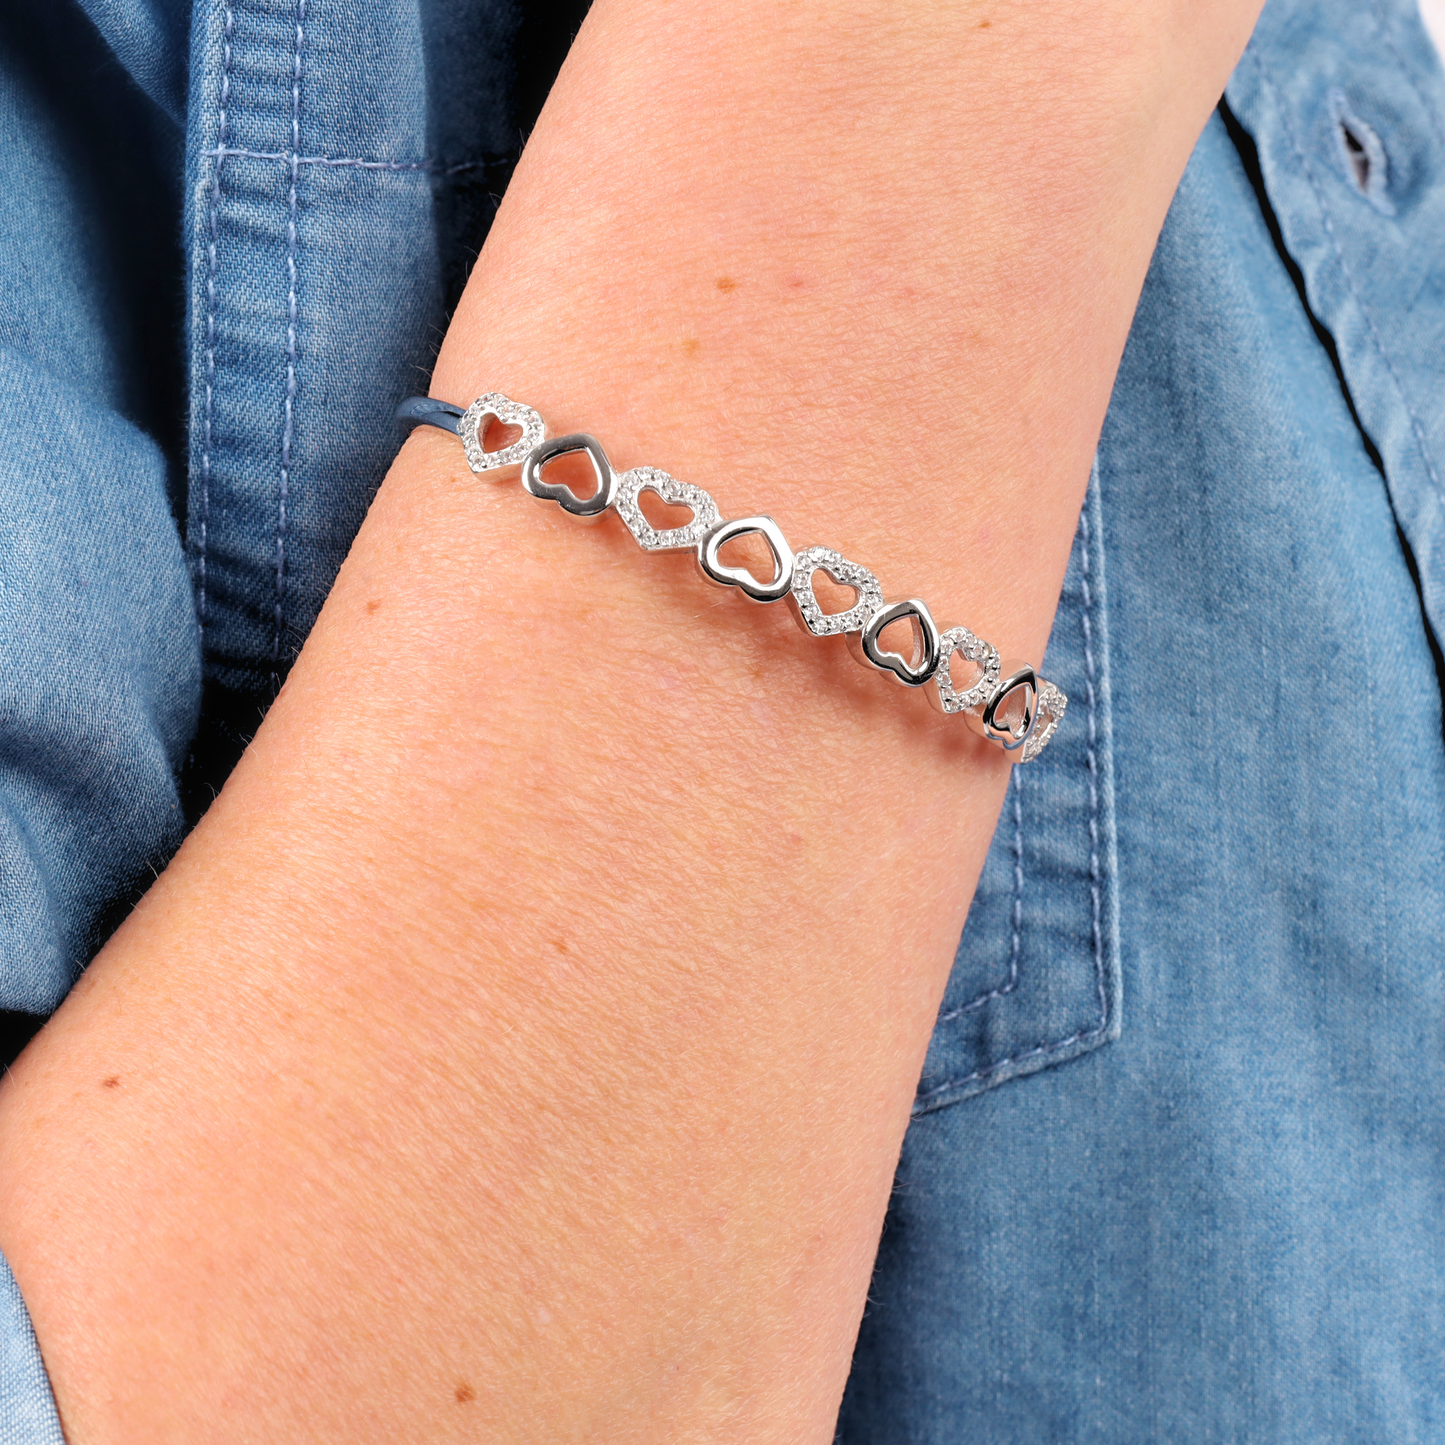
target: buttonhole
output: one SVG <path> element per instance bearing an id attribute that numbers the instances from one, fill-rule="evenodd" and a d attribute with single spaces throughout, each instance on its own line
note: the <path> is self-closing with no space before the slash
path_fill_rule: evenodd
<path id="1" fill-rule="evenodd" d="M 1382 141 L 1374 129 L 1353 112 L 1343 91 L 1337 89 L 1330 92 L 1329 100 L 1339 156 L 1347 178 L 1358 193 L 1383 215 L 1395 215 L 1395 207 L 1388 195 L 1388 158 Z"/>
<path id="2" fill-rule="evenodd" d="M 1363 140 L 1349 127 L 1348 122 L 1340 122 L 1342 137 L 1346 152 L 1346 158 L 1354 177 L 1357 188 L 1363 192 L 1368 191 L 1370 176 L 1370 159 Z"/>

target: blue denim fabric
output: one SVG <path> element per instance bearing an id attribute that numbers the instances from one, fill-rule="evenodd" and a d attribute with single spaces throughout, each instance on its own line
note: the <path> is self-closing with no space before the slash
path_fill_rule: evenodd
<path id="1" fill-rule="evenodd" d="M 64 1439 L 29 1317 L 8 1265 L 0 1258 L 0 1445 L 64 1445 Z"/>
<path id="2" fill-rule="evenodd" d="M 1445 975 L 1445 774 L 1439 666 L 1412 561 L 1435 608 L 1444 542 L 1436 468 L 1445 436 L 1443 78 L 1412 11 L 1272 5 L 1193 158 L 1160 240 L 1118 378 L 1047 664 L 1073 696 L 1072 731 L 1018 777 L 966 928 L 904 1150 L 839 1430 L 844 1442 L 1292 1442 L 1445 1440 Z M 1340 133 L 1341 93 L 1356 126 L 1367 120 L 1390 174 L 1372 190 Z M 1005 1089 L 992 1086 L 1089 1048 L 1090 1057 Z"/>
<path id="3" fill-rule="evenodd" d="M 845 1445 L 1072 1442 L 1445 1441 L 1445 974 L 1445 767 L 1438 648 L 1445 596 L 1445 79 L 1408 0 L 1273 0 L 1187 172 L 1160 241 L 1117 382 L 1046 662 L 1073 702 L 1052 748 L 1015 776 L 928 1053 L 839 1427 Z M 495 0 L 195 0 L 18 0 L 0 15 L 0 142 L 12 188 L 0 216 L 0 628 L 10 659 L 0 699 L 0 1008 L 48 1012 L 239 752 L 307 632 L 397 442 L 388 413 L 423 377 L 513 159 L 585 5 Z M 28 1318 L 0 1269 L 0 1445 L 60 1438 Z"/>
<path id="4" fill-rule="evenodd" d="M 183 384 L 177 281 L 181 257 L 174 226 L 183 134 L 131 84 L 81 13 L 20 0 L 0 10 L 0 167 L 7 181 L 0 213 L 0 653 L 7 661 L 0 673 L 0 1008 L 39 1015 L 53 1010 L 114 922 L 180 842 L 184 825 L 176 779 L 195 728 L 200 676 L 192 596 L 172 508 L 180 504 L 176 389 Z M 77 71 L 91 77 L 84 89 L 71 83 Z"/>
<path id="5" fill-rule="evenodd" d="M 577 0 L 528 5 L 520 0 L 375 0 L 341 7 L 302 0 L 197 3 L 192 28 L 186 210 L 190 394 L 188 538 L 208 689 L 194 766 L 196 787 L 217 786 L 245 744 L 306 637 L 397 444 L 395 400 L 423 387 L 445 325 L 529 126 L 586 6 Z"/>

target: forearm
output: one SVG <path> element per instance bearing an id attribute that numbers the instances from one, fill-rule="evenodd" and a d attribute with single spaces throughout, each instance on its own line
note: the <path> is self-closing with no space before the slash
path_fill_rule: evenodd
<path id="1" fill-rule="evenodd" d="M 706 590 L 676 556 L 643 556 L 620 527 L 580 528 L 507 483 L 470 475 L 453 440 L 430 432 L 404 447 L 285 691 L 223 796 L 7 1083 L 0 1104 L 0 1241 L 26 1293 L 75 1445 L 179 1439 L 828 1440 L 921 1054 L 1007 779 L 1005 764 L 923 703 L 763 610 Z M 1168 197 L 1253 16 L 1248 0 L 1182 10 L 1173 31 L 1140 2 L 1042 13 L 1038 6 L 597 2 L 529 146 L 444 347 L 431 391 L 459 403 L 496 388 L 539 408 L 557 430 L 596 431 L 620 468 L 650 462 L 709 490 L 728 516 L 770 511 L 796 546 L 826 543 L 1016 655 L 1040 658 L 1118 354 Z"/>

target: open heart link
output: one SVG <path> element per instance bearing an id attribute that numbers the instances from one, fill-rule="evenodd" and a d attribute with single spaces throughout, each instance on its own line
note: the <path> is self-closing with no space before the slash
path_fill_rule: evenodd
<path id="1" fill-rule="evenodd" d="M 589 434 L 575 433 L 545 441 L 530 452 L 523 463 L 522 484 L 525 490 L 538 499 L 555 501 L 570 515 L 584 521 L 596 521 L 612 504 L 617 493 L 618 479 L 600 443 Z M 590 497 L 580 498 L 565 484 L 549 484 L 541 478 L 545 466 L 563 456 L 580 451 L 588 455 L 597 483 L 596 489 Z"/>
<path id="2" fill-rule="evenodd" d="M 482 474 L 521 463 L 546 437 L 546 426 L 540 414 L 524 404 L 516 402 L 500 393 L 489 393 L 478 398 L 464 412 L 457 425 L 469 467 L 475 473 Z M 516 442 L 494 452 L 484 450 L 483 443 L 488 423 L 492 418 L 504 425 L 521 427 L 522 435 Z"/>
<path id="3" fill-rule="evenodd" d="M 712 496 L 702 489 L 677 479 L 661 469 L 643 466 L 630 470 L 619 477 L 615 502 L 617 511 L 639 545 L 649 551 L 694 549 L 720 520 L 718 507 Z M 692 519 L 684 526 L 660 530 L 653 527 L 641 510 L 640 497 L 643 491 L 652 491 L 666 504 L 686 506 L 693 512 Z"/>
<path id="4" fill-rule="evenodd" d="M 888 672 L 902 685 L 913 687 L 923 686 L 933 677 L 939 665 L 940 651 L 940 633 L 926 605 L 917 598 L 885 604 L 873 612 L 860 634 L 849 634 L 848 641 L 859 660 L 874 668 Z M 882 647 L 880 638 L 885 629 L 897 622 L 911 623 L 914 647 L 912 659 Z"/>
<path id="5" fill-rule="evenodd" d="M 1019 752 L 1030 740 L 1038 721 L 1039 681 L 1032 665 L 1017 661 L 1005 661 L 1001 666 L 1001 678 L 983 704 L 967 709 L 963 714 L 965 721 L 971 729 L 1010 753 Z M 1007 720 L 1012 707 L 1011 700 L 1021 693 L 1022 707 L 1014 721 Z"/>
<path id="6" fill-rule="evenodd" d="M 930 698 L 944 714 L 963 713 L 984 703 L 998 685 L 1001 668 L 1000 656 L 992 644 L 979 638 L 969 628 L 958 626 L 947 630 L 940 636 L 940 661 L 935 675 L 936 693 L 930 694 Z M 955 687 L 950 670 L 951 659 L 955 653 L 980 667 L 980 677 L 972 686 L 961 691 Z"/>
<path id="7" fill-rule="evenodd" d="M 1020 758 L 1020 763 L 1028 763 L 1039 755 L 1051 739 L 1063 718 L 1068 702 L 1066 694 L 1054 684 L 1044 679 L 1038 679 L 1037 719 L 1034 727 L 1023 748 Z"/>
<path id="8" fill-rule="evenodd" d="M 749 600 L 763 603 L 776 602 L 788 594 L 793 580 L 794 557 L 790 547 L 774 519 L 763 514 L 723 522 L 711 528 L 699 542 L 696 556 L 699 570 L 704 579 L 716 585 L 737 587 Z M 720 549 L 729 542 L 747 535 L 760 535 L 768 546 L 773 558 L 774 576 L 762 583 L 744 566 L 733 567 L 722 564 L 719 558 Z"/>
<path id="9" fill-rule="evenodd" d="M 815 546 L 806 549 L 795 558 L 790 599 L 796 619 L 811 635 L 821 637 L 861 631 L 872 615 L 883 603 L 882 587 L 874 574 L 830 548 Z M 846 610 L 835 613 L 824 612 L 817 599 L 813 584 L 813 574 L 821 568 L 839 585 L 853 588 L 857 595 L 854 604 Z"/>

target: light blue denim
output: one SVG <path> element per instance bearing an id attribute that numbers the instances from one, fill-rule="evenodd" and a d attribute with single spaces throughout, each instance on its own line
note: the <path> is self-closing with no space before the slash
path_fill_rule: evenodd
<path id="1" fill-rule="evenodd" d="M 1272 0 L 1180 187 L 1150 270 L 1105 427 L 1046 661 L 1072 705 L 1052 748 L 1016 775 L 965 931 L 919 1089 L 838 1430 L 843 1445 L 1445 1442 L 1445 770 L 1439 643 L 1445 607 L 1445 78 L 1409 0 Z M 0 214 L 0 635 L 0 1009 L 49 1012 L 225 775 L 303 641 L 398 440 L 389 412 L 423 382 L 468 265 L 585 1 L 476 0 L 14 0 L 0 15 L 0 146 L 10 187 Z M 7 1272 L 0 1273 L 0 1445 L 61 1438 L 28 1319 Z"/>

